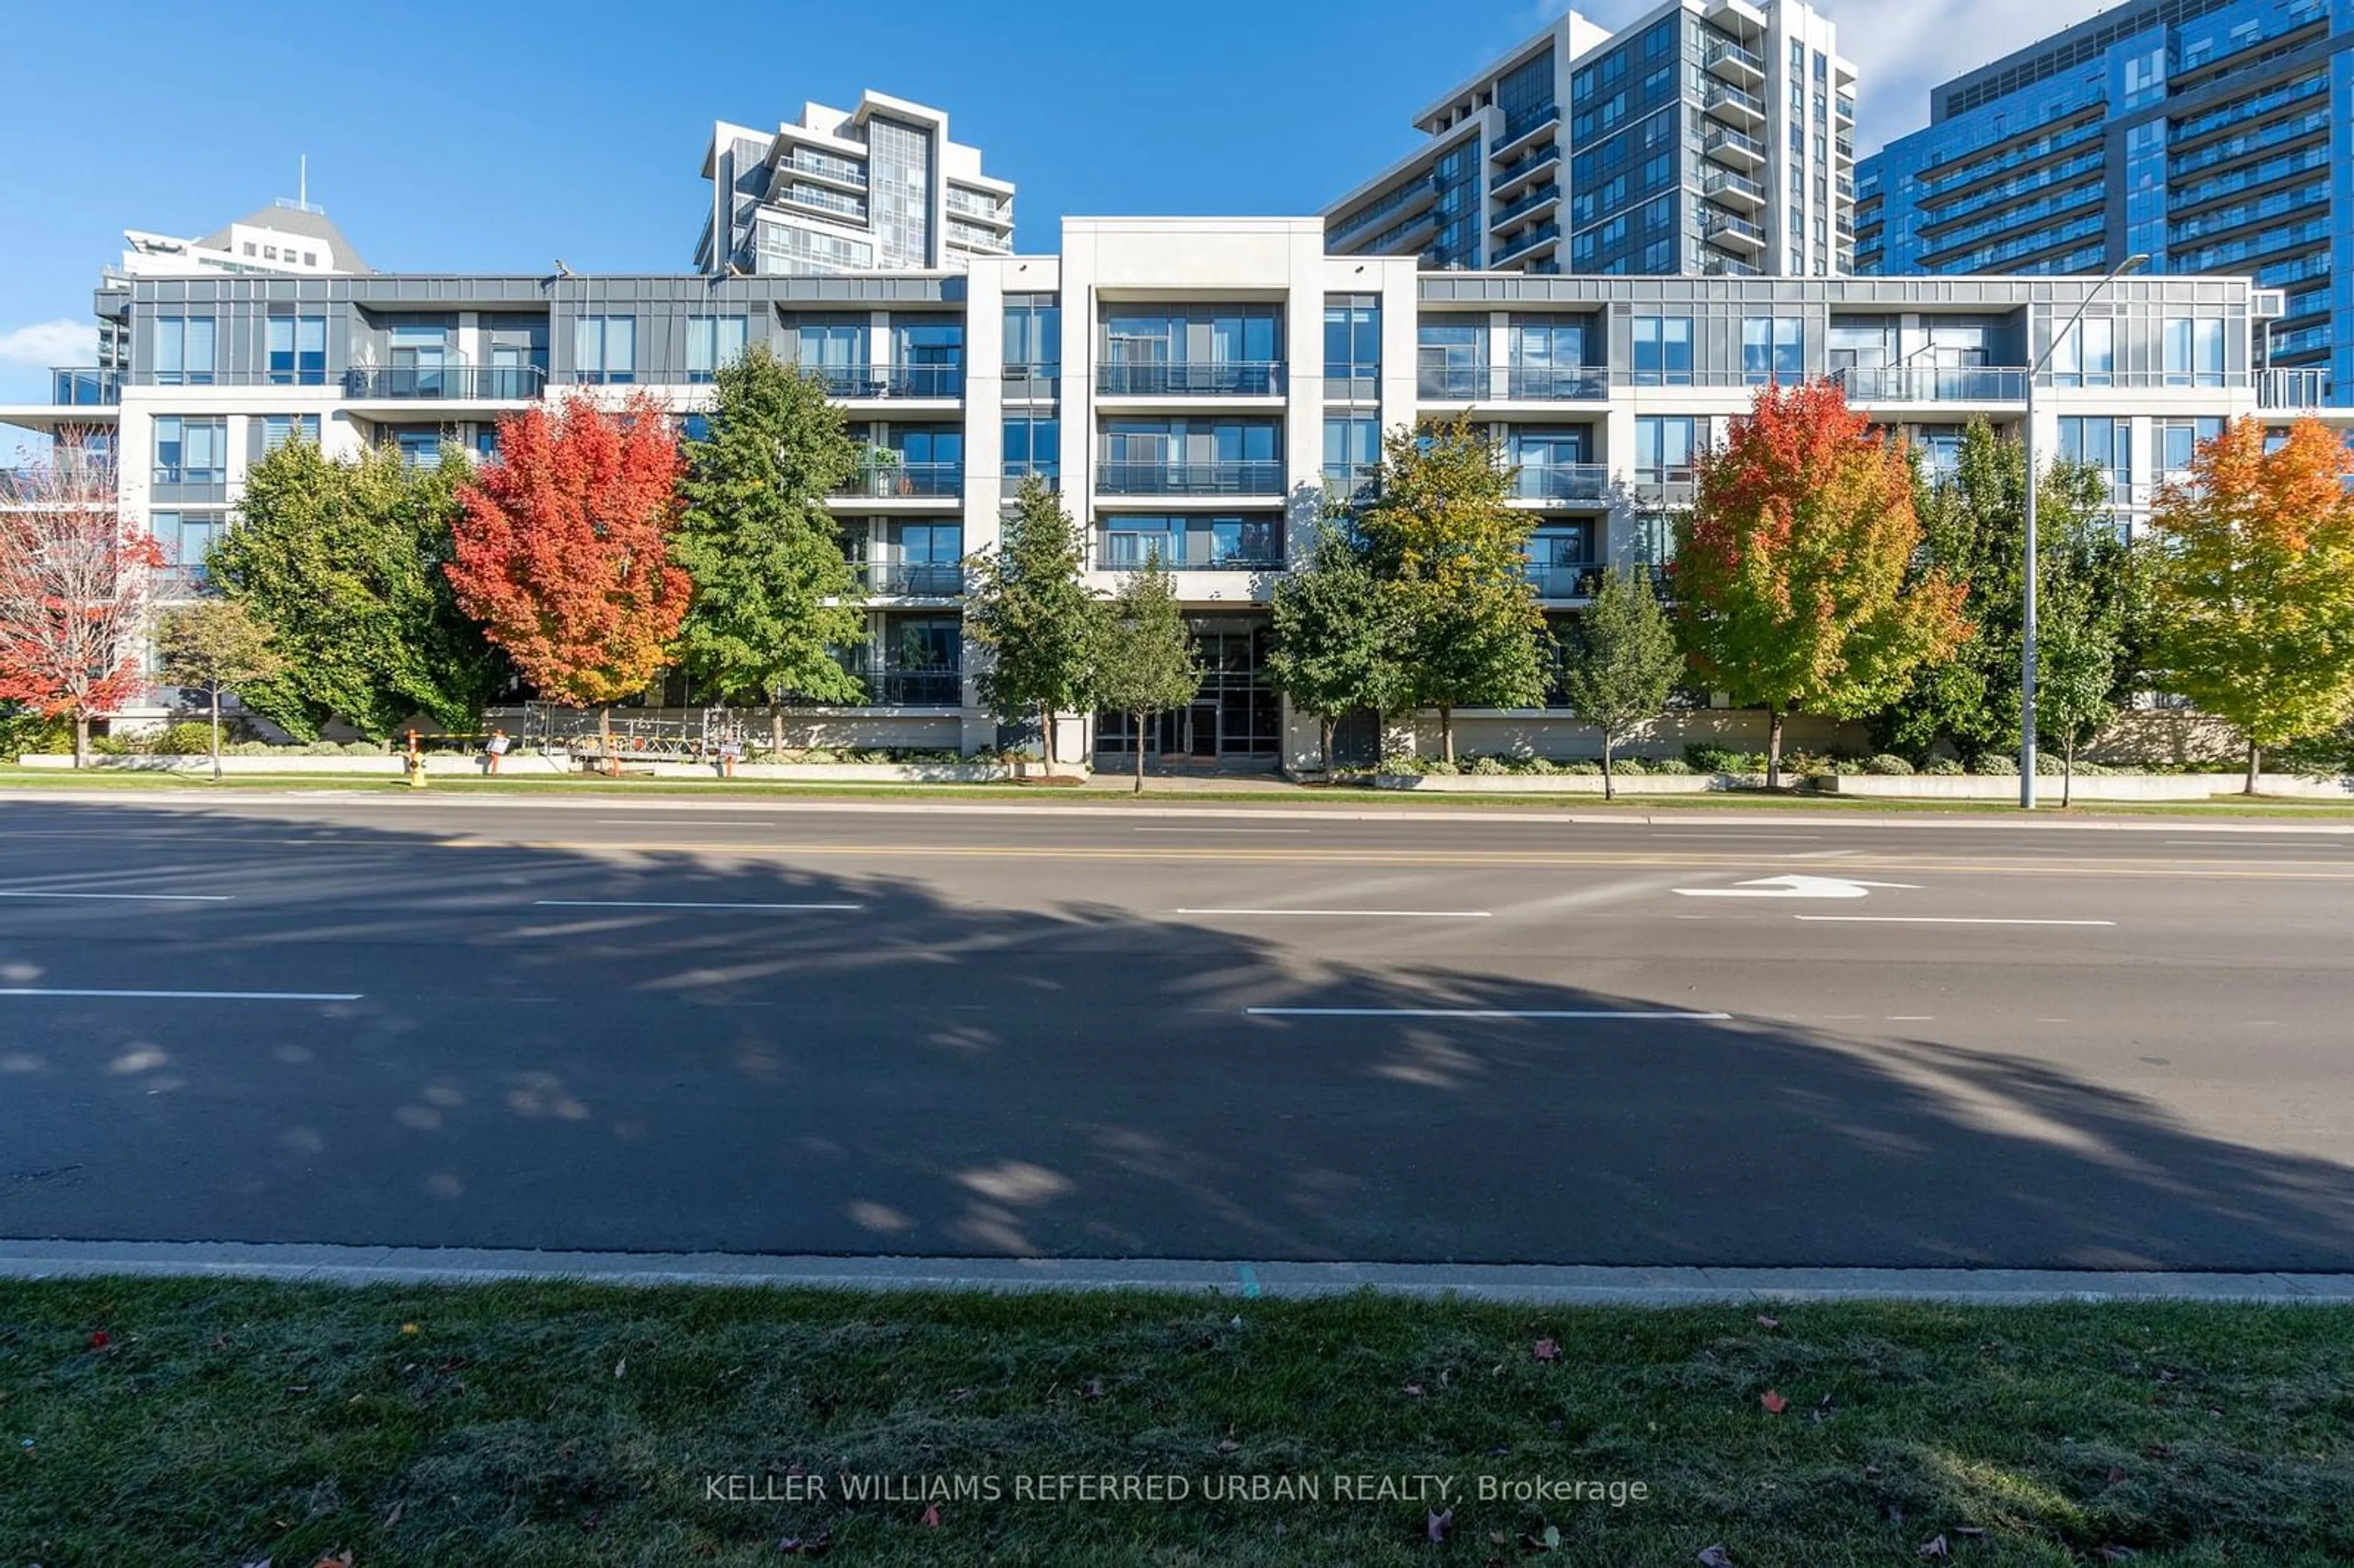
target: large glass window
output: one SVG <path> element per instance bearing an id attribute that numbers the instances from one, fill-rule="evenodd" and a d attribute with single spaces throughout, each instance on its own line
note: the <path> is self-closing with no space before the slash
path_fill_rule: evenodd
<path id="1" fill-rule="evenodd" d="M 445 370 L 448 358 L 448 330 L 440 325 L 408 325 L 391 326 L 388 335 L 388 351 L 392 374 L 392 390 L 397 396 L 440 397 L 446 395 Z"/>
<path id="2" fill-rule="evenodd" d="M 278 385 L 322 385 L 325 379 L 325 316 L 273 313 L 267 321 L 267 366 L 270 382 Z"/>
<path id="3" fill-rule="evenodd" d="M 1034 372 L 1060 365 L 1060 313 L 1057 295 L 1043 294 L 1008 294 L 1005 301 L 1003 364 L 1009 370 L 1019 367 Z"/>
<path id="4" fill-rule="evenodd" d="M 2162 480 L 2176 482 L 2184 477 L 2196 454 L 2196 448 L 2221 436 L 2224 421 L 2220 418 L 2200 418 L 2193 419 L 2172 419 L 2162 421 L 2158 429 L 2159 463 Z"/>
<path id="5" fill-rule="evenodd" d="M 314 414 L 286 416 L 264 416 L 260 422 L 260 448 L 264 455 L 276 450 L 292 440 L 298 439 L 315 448 L 320 443 L 320 418 Z"/>
<path id="6" fill-rule="evenodd" d="M 1037 418 L 1007 418 L 1003 429 L 1003 472 L 1010 482 L 1034 476 L 1052 485 L 1059 481 L 1059 419 L 1052 415 Z"/>
<path id="7" fill-rule="evenodd" d="M 1447 398 L 1483 397 L 1489 392 L 1485 330 L 1477 324 L 1424 323 L 1418 328 L 1417 345 L 1418 376 L 1422 396 Z"/>
<path id="8" fill-rule="evenodd" d="M 1343 296 L 1328 299 L 1324 320 L 1324 372 L 1327 397 L 1373 397 L 1381 366 L 1379 303 L 1373 297 Z"/>
<path id="9" fill-rule="evenodd" d="M 1692 319 L 1687 316 L 1636 316 L 1632 321 L 1634 380 L 1637 385 L 1690 385 L 1692 377 Z"/>
<path id="10" fill-rule="evenodd" d="M 226 531 L 227 514 L 216 512 L 156 511 L 151 514 L 151 529 L 164 557 L 168 575 L 159 589 L 164 597 L 186 597 L 201 591 L 207 583 L 207 563 L 210 551 Z"/>
<path id="11" fill-rule="evenodd" d="M 207 315 L 159 315 L 155 323 L 155 382 L 159 385 L 210 385 L 216 378 L 216 318 Z"/>
<path id="12" fill-rule="evenodd" d="M 687 371 L 689 382 L 703 383 L 711 381 L 717 370 L 742 355 L 747 343 L 748 323 L 743 316 L 696 316 L 687 320 Z"/>
<path id="13" fill-rule="evenodd" d="M 1744 380 L 1754 386 L 1771 382 L 1787 387 L 1804 380 L 1803 318 L 1752 316 L 1743 319 L 1743 363 Z"/>
<path id="14" fill-rule="evenodd" d="M 904 396 L 946 397 L 962 395 L 963 324 L 957 321 L 897 322 L 892 328 L 896 391 Z"/>
<path id="15" fill-rule="evenodd" d="M 628 315 L 591 315 L 578 318 L 576 323 L 575 369 L 577 380 L 593 383 L 624 384 L 635 382 L 635 318 Z"/>
<path id="16" fill-rule="evenodd" d="M 2221 387 L 2224 382 L 2224 323 L 2220 319 L 2194 318 L 2171 318 L 2163 323 L 2164 378 L 2167 386 Z"/>
<path id="17" fill-rule="evenodd" d="M 217 485 L 226 483 L 226 419 L 163 416 L 154 420 L 154 483 L 173 485 Z"/>
<path id="18" fill-rule="evenodd" d="M 1282 563 L 1281 519 L 1277 515 L 1111 515 L 1104 519 L 1099 566 L 1106 570 L 1142 569 L 1152 558 L 1170 569 L 1234 570 L 1271 567 Z"/>
<path id="19" fill-rule="evenodd" d="M 929 229 L 933 166 L 933 137 L 922 127 L 877 116 L 869 120 L 867 126 L 872 225 L 881 242 L 883 266 L 921 267 L 930 265 Z"/>
<path id="20" fill-rule="evenodd" d="M 402 429 L 396 432 L 395 445 L 404 467 L 412 471 L 432 467 L 440 462 L 444 433 L 439 429 Z"/>
<path id="21" fill-rule="evenodd" d="M 1692 462 L 1698 441 L 1698 421 L 1695 418 L 1639 416 L 1636 419 L 1635 478 L 1638 483 L 1655 484 L 1687 482 L 1692 478 Z"/>
<path id="22" fill-rule="evenodd" d="M 2087 317 L 2055 340 L 2052 359 L 2052 383 L 2058 387 L 2106 387 L 2114 384 L 2114 319 Z"/>

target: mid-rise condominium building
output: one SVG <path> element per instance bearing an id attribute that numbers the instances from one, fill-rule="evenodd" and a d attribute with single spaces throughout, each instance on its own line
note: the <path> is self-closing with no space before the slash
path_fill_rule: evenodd
<path id="1" fill-rule="evenodd" d="M 1327 245 L 1335 254 L 1416 256 L 1425 268 L 1585 274 L 1833 276 L 1854 270 L 1854 68 L 1837 55 L 1834 24 L 1799 0 L 1671 0 L 1614 35 L 1573 10 L 1426 107 L 1413 122 L 1427 142 L 1326 208 Z"/>
<path id="2" fill-rule="evenodd" d="M 2141 252 L 2153 270 L 2250 276 L 2285 300 L 2257 348 L 2259 363 L 2329 371 L 2335 399 L 2354 396 L 2354 0 L 2132 0 L 1932 90 L 1930 126 L 1892 142 L 1861 165 L 1859 270 L 1873 273 L 2099 273 Z M 2186 341 L 2164 345 L 2168 371 L 2187 378 L 2215 372 L 2215 345 Z M 2103 376 L 2116 351 L 2096 332 L 2082 374 Z"/>
<path id="3" fill-rule="evenodd" d="M 870 270 L 962 269 L 973 256 L 1005 255 L 1013 249 L 1014 185 L 982 174 L 981 150 L 949 139 L 947 111 L 869 91 L 851 111 L 807 103 L 800 122 L 766 131 L 716 122 L 702 171 L 711 186 L 711 204 L 694 261 L 706 274 L 820 274 Z"/>
<path id="4" fill-rule="evenodd" d="M 1492 436 L 1533 527 L 1525 570 L 1548 617 L 1575 616 L 1603 567 L 1656 567 L 1670 556 L 1672 515 L 1693 499 L 1693 464 L 1766 385 L 1839 374 L 1853 403 L 1948 463 L 1971 418 L 2015 430 L 2025 418 L 2028 371 L 2098 280 L 1608 278 L 1424 269 L 1416 259 L 1330 256 L 1320 218 L 1072 218 L 1055 255 L 973 256 L 966 270 L 755 276 L 206 275 L 130 279 L 106 296 L 131 359 L 103 403 L 0 408 L 0 421 L 54 432 L 99 424 L 116 433 L 122 505 L 150 527 L 176 569 L 172 595 L 197 593 L 209 545 L 234 524 L 247 472 L 273 446 L 299 436 L 338 456 L 380 446 L 423 463 L 451 442 L 493 457 L 495 421 L 549 397 L 652 395 L 692 430 L 709 406 L 716 367 L 756 343 L 822 376 L 870 460 L 832 503 L 867 590 L 866 638 L 839 655 L 866 683 L 864 703 L 805 714 L 794 733 L 843 745 L 987 748 L 1002 737 L 976 692 L 962 618 L 965 556 L 995 544 L 1007 501 L 1026 477 L 1054 485 L 1087 533 L 1087 582 L 1103 591 L 1153 556 L 1172 568 L 1207 672 L 1198 697 L 1137 733 L 1124 715 L 1070 715 L 1060 750 L 1089 747 L 1110 766 L 1147 751 L 1224 767 L 1315 766 L 1320 727 L 1284 705 L 1267 678 L 1271 592 L 1307 556 L 1329 503 L 1362 497 L 1384 431 L 1426 418 L 1467 418 Z M 2038 441 L 2102 466 L 2124 527 L 2227 417 L 2260 413 L 2283 424 L 2312 396 L 2314 376 L 2260 371 L 2255 327 L 2278 296 L 2239 279 L 2133 276 L 2111 285 L 2037 382 Z M 1457 715 L 1462 747 L 1587 755 L 1594 741 L 1556 700 L 1549 708 Z M 2169 345 L 2186 339 L 2213 355 L 2194 376 L 2172 375 Z M 2100 376 L 2082 372 L 2094 340 L 2109 356 Z M 1360 756 L 1374 737 L 1360 725 L 1341 733 Z"/>

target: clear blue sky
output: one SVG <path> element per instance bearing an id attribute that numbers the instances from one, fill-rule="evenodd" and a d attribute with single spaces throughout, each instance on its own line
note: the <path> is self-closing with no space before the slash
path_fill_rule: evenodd
<path id="1" fill-rule="evenodd" d="M 126 226 L 193 237 L 294 191 L 298 156 L 309 155 L 312 193 L 376 269 L 542 271 L 558 256 L 582 271 L 685 270 L 708 196 L 698 166 L 714 119 L 772 125 L 811 100 L 843 105 L 867 87 L 946 108 L 953 136 L 981 146 L 988 172 L 1018 183 L 1019 247 L 1052 250 L 1064 214 L 1310 214 L 1412 146 L 1411 113 L 1564 8 L 1564 0 L 1195 0 L 1181 6 L 1092 5 L 1075 0 L 868 0 L 864 5 L 765 3 L 717 7 L 494 0 L 211 5 L 120 0 L 102 6 L 0 0 L 0 38 L 10 52 L 0 125 L 0 403 L 46 397 L 45 365 L 74 362 L 99 267 L 117 259 Z M 1862 69 L 1863 145 L 1920 113 L 1925 84 L 2091 10 L 2095 0 L 1819 0 L 1842 25 L 1841 49 Z M 1615 27 L 1650 9 L 1657 0 L 1577 0 L 1579 10 Z"/>

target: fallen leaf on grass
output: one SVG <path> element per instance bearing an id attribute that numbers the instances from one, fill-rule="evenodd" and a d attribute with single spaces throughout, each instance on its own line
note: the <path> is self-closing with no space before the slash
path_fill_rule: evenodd
<path id="1" fill-rule="evenodd" d="M 1946 1536 L 1941 1533 L 1919 1547 L 1917 1554 L 1923 1558 L 1942 1560 L 1950 1558 L 1951 1553 Z"/>
<path id="2" fill-rule="evenodd" d="M 1081 1397 L 1089 1400 L 1099 1400 L 1105 1396 L 1105 1389 L 1101 1378 L 1090 1378 L 1080 1390 Z"/>
<path id="3" fill-rule="evenodd" d="M 1723 1545 L 1712 1545 L 1703 1549 L 1698 1555 L 1697 1561 L 1705 1568 L 1735 1568 L 1733 1560 Z"/>
<path id="4" fill-rule="evenodd" d="M 1778 1414 L 1783 1413 L 1787 1410 L 1788 1403 L 1787 1399 L 1770 1388 L 1760 1396 L 1760 1403 L 1768 1413 Z"/>
<path id="5" fill-rule="evenodd" d="M 101 1351 L 108 1348 L 111 1341 L 110 1333 L 105 1330 L 98 1330 L 90 1335 L 87 1347 L 92 1351 Z"/>
<path id="6" fill-rule="evenodd" d="M 1426 1516 L 1426 1537 L 1428 1542 L 1436 1544 L 1446 1542 L 1454 1520 L 1454 1514 L 1451 1508 L 1444 1512 L 1431 1512 Z"/>
<path id="7" fill-rule="evenodd" d="M 924 1512 L 921 1521 L 924 1526 L 929 1528 L 939 1528 L 942 1522 L 938 1506 L 934 1504 L 928 1506 Z"/>
<path id="8" fill-rule="evenodd" d="M 628 1359 L 624 1357 L 617 1361 L 612 1374 L 615 1379 L 620 1379 L 624 1376 Z"/>
<path id="9" fill-rule="evenodd" d="M 1778 1329 L 1780 1325 L 1779 1319 L 1767 1316 L 1760 1315 L 1755 1318 L 1755 1322 L 1761 1327 L 1766 1330 L 1771 1330 Z"/>
<path id="10" fill-rule="evenodd" d="M 1422 1397 L 1426 1395 L 1426 1392 L 1425 1385 L 1418 1383 L 1410 1383 L 1404 1386 L 1403 1393 L 1411 1397 Z"/>
<path id="11" fill-rule="evenodd" d="M 314 1563 L 312 1568 L 353 1568 L 354 1561 L 354 1553 L 348 1549 L 331 1556 L 323 1556 Z"/>
<path id="12" fill-rule="evenodd" d="M 1531 1551 L 1553 1552 L 1559 1549 L 1561 1542 L 1561 1533 L 1557 1526 L 1547 1525 L 1541 1533 L 1526 1533 L 1522 1538 L 1522 1544 Z"/>
<path id="13" fill-rule="evenodd" d="M 398 1525 L 405 1515 L 406 1502 L 396 1502 L 388 1511 L 382 1521 L 381 1529 L 389 1530 Z"/>
<path id="14" fill-rule="evenodd" d="M 1555 1340 L 1549 1338 L 1536 1340 L 1532 1348 L 1532 1352 L 1535 1359 L 1541 1361 L 1553 1361 L 1559 1359 L 1559 1348 Z"/>
<path id="15" fill-rule="evenodd" d="M 1231 1454 L 1238 1451 L 1240 1446 L 1238 1442 L 1230 1437 L 1221 1441 L 1216 1450 L 1222 1454 Z"/>

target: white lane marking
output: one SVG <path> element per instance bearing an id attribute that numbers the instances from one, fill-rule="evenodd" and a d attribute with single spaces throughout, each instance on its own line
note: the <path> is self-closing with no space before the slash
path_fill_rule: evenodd
<path id="1" fill-rule="evenodd" d="M 1185 907 L 1172 910 L 1172 914 L 1191 916 L 1246 916 L 1392 917 L 1437 918 L 1492 918 L 1492 912 L 1485 910 L 1303 909 L 1298 908 L 1202 908 Z"/>
<path id="2" fill-rule="evenodd" d="M 1889 1015 L 1882 1021 L 1894 1022 L 1925 1022 L 1934 1021 L 1934 1015 Z"/>
<path id="3" fill-rule="evenodd" d="M 0 996 L 187 1000 L 320 1001 L 355 1001 L 362 999 L 362 993 L 310 993 L 259 991 L 222 991 L 40 988 L 0 988 Z"/>
<path id="4" fill-rule="evenodd" d="M 1678 895 L 1731 898 L 1850 899 L 1865 897 L 1872 888 L 1914 890 L 1917 885 L 1789 874 L 1744 882 L 1726 888 L 1674 888 Z"/>
<path id="5" fill-rule="evenodd" d="M 1703 840 L 1738 839 L 1743 840 L 1805 842 L 1819 842 L 1823 835 L 1808 833 L 1792 834 L 1770 832 L 1651 832 L 1645 836 L 1657 839 Z"/>
<path id="6" fill-rule="evenodd" d="M 1709 1012 L 1374 1008 L 1314 1008 L 1252 1007 L 1244 1009 L 1246 1015 L 1319 1017 L 1401 1017 L 1416 1018 L 1669 1021 L 1729 1021 L 1731 1014 Z"/>
<path id="7" fill-rule="evenodd" d="M 38 890 L 0 890 L 0 898 L 41 899 L 45 898 L 119 901 L 212 902 L 230 901 L 233 895 L 214 895 L 104 893 Z"/>
<path id="8" fill-rule="evenodd" d="M 1138 827 L 1131 831 L 1140 833 L 1211 834 L 1306 834 L 1311 830 L 1304 828 L 1211 828 L 1191 827 Z"/>
<path id="9" fill-rule="evenodd" d="M 859 911 L 865 906 L 850 903 L 765 903 L 543 899 L 535 901 L 536 906 L 613 908 L 659 908 L 777 911 Z"/>
<path id="10" fill-rule="evenodd" d="M 1942 916 L 1882 916 L 1810 915 L 1797 914 L 1792 918 L 1808 921 L 1853 923 L 1947 924 L 2017 926 L 2115 927 L 2116 921 L 2105 919 L 2026 918 Z"/>

